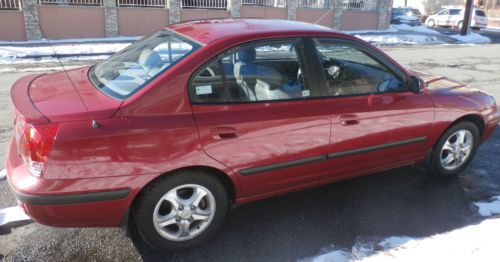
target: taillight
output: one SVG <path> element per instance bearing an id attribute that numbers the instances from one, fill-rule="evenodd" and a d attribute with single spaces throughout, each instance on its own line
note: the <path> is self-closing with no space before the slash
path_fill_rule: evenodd
<path id="1" fill-rule="evenodd" d="M 54 124 L 40 124 L 39 125 L 25 124 L 23 130 L 19 143 L 20 153 L 28 169 L 31 174 L 39 177 L 44 170 L 48 157 L 53 145 L 59 126 L 59 124 Z"/>

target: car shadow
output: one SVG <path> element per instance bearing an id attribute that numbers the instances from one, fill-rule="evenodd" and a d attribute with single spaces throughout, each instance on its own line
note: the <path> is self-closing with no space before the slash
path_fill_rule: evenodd
<path id="1" fill-rule="evenodd" d="M 332 245 L 350 248 L 359 237 L 378 237 L 401 236 L 424 237 L 462 227 L 479 220 L 474 214 L 457 178 L 439 178 L 428 175 L 422 167 L 405 167 L 294 193 L 242 206 L 231 212 L 222 230 L 209 242 L 184 252 L 170 253 L 159 252 L 147 247 L 142 241 L 135 239 L 134 244 L 145 261 L 179 261 L 292 261 L 316 255 L 321 249 Z"/>

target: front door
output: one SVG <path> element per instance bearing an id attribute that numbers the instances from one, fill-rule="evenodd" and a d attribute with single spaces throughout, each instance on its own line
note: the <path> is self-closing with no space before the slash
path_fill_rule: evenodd
<path id="1" fill-rule="evenodd" d="M 325 88 L 328 107 L 332 121 L 331 145 L 325 167 L 337 176 L 354 175 L 359 172 L 364 173 L 373 170 L 401 165 L 422 157 L 426 154 L 426 142 L 432 131 L 434 114 L 433 104 L 426 94 L 416 94 L 405 89 L 404 82 L 405 75 L 382 56 L 370 48 L 347 40 L 342 41 L 326 38 L 313 39 L 313 43 L 325 77 Z"/>
<path id="2" fill-rule="evenodd" d="M 220 55 L 201 69 L 195 76 L 190 85 L 190 98 L 202 145 L 206 153 L 239 174 L 245 196 L 256 195 L 302 184 L 322 170 L 325 157 L 329 150 L 330 130 L 330 115 L 322 99 L 312 99 L 320 95 L 319 89 L 311 81 L 303 58 L 302 43 L 301 39 L 286 39 L 246 44 Z"/>

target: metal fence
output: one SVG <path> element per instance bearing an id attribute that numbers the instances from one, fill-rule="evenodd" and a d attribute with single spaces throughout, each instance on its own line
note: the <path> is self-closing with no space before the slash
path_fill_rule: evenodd
<path id="1" fill-rule="evenodd" d="M 165 8 L 166 5 L 165 0 L 117 0 L 117 6 L 120 7 L 148 7 Z"/>
<path id="2" fill-rule="evenodd" d="M 280 7 L 286 7 L 286 0 L 242 0 L 242 5 L 253 6 L 261 6 Z"/>
<path id="3" fill-rule="evenodd" d="M 342 4 L 343 9 L 354 10 L 361 10 L 365 9 L 365 2 L 367 1 L 361 0 L 350 0 L 346 1 L 344 0 Z"/>
<path id="4" fill-rule="evenodd" d="M 335 0 L 300 0 L 300 7 L 303 8 L 328 8 L 326 9 L 337 7 L 335 3 Z M 343 9 L 352 10 L 366 10 L 368 6 L 368 2 L 372 2 L 374 0 L 343 0 L 341 4 Z"/>
<path id="5" fill-rule="evenodd" d="M 201 9 L 227 9 L 227 0 L 182 0 L 181 2 L 181 6 L 182 8 Z"/>
<path id="6" fill-rule="evenodd" d="M 73 5 L 92 6 L 101 6 L 102 4 L 102 0 L 39 0 L 39 4 L 42 5 Z"/>
<path id="7" fill-rule="evenodd" d="M 0 10 L 20 10 L 21 5 L 20 4 L 20 0 L 0 0 Z"/>

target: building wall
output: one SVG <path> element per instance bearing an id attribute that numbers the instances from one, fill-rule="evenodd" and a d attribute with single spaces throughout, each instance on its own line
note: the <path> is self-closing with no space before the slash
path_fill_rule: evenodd
<path id="1" fill-rule="evenodd" d="M 275 19 L 287 19 L 287 9 L 285 8 L 268 7 L 246 6 L 241 6 L 240 11 L 240 17 L 249 18 Z"/>
<path id="2" fill-rule="evenodd" d="M 104 9 L 100 7 L 68 6 L 62 6 L 42 5 L 38 7 L 38 16 L 41 29 L 47 38 L 52 39 L 79 38 L 101 38 L 106 36 L 105 31 Z"/>
<path id="3" fill-rule="evenodd" d="M 169 24 L 169 10 L 162 8 L 154 8 L 132 7 L 125 7 L 121 8 L 117 8 L 118 18 L 118 31 L 119 35 L 126 36 L 142 36 L 151 34 L 163 28 Z"/>
<path id="4" fill-rule="evenodd" d="M 22 41 L 26 40 L 26 36 L 24 23 L 23 12 L 19 11 L 14 11 L 0 10 L 0 41 Z"/>
<path id="5" fill-rule="evenodd" d="M 386 29 L 389 25 L 387 17 L 393 0 L 366 0 L 364 9 L 356 11 L 343 8 L 315 8 L 314 4 L 307 4 L 308 8 L 303 8 L 300 0 L 286 0 L 286 7 L 271 7 L 242 5 L 240 0 L 228 0 L 228 10 L 212 9 L 190 9 L 182 8 L 180 0 L 165 0 L 165 6 L 147 7 L 117 7 L 117 0 L 101 0 L 99 6 L 57 5 L 41 4 L 39 0 L 20 0 L 22 4 L 22 10 L 16 11 L 0 11 L 0 40 L 39 40 L 43 38 L 55 39 L 80 38 L 100 38 L 121 36 L 139 36 L 151 34 L 169 24 L 183 21 L 218 18 L 239 17 L 245 17 L 269 19 L 287 19 L 315 23 L 327 27 L 345 30 L 378 29 Z M 331 0 L 337 5 L 341 5 L 342 0 Z"/>
<path id="6" fill-rule="evenodd" d="M 334 12 L 329 9 L 303 8 L 298 8 L 296 12 L 296 20 L 305 22 L 314 23 L 327 27 L 332 27 L 333 23 L 333 18 Z"/>
<path id="7" fill-rule="evenodd" d="M 186 21 L 204 19 L 224 18 L 228 18 L 230 16 L 230 12 L 226 10 L 203 9 L 202 9 L 182 9 L 181 12 L 181 18 L 180 16 L 181 21 Z"/>
<path id="8" fill-rule="evenodd" d="M 342 15 L 341 30 L 364 30 L 377 29 L 377 24 L 379 16 L 378 12 L 366 12 L 349 10 L 345 10 Z"/>

